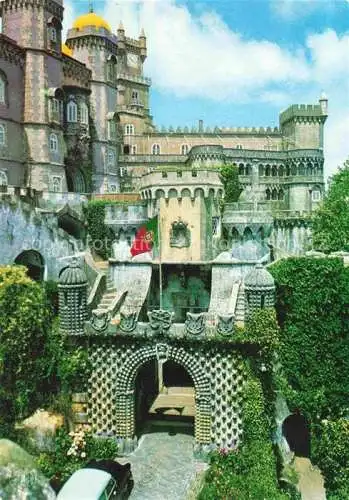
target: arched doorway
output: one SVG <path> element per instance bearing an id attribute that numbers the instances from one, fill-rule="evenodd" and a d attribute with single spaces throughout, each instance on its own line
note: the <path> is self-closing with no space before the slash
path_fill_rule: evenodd
<path id="1" fill-rule="evenodd" d="M 171 360 L 164 362 L 154 359 L 143 364 L 138 370 L 135 382 L 135 408 L 136 430 L 137 437 L 146 432 L 155 432 L 160 431 L 176 434 L 176 432 L 194 434 L 195 402 L 195 392 L 194 383 L 191 377 L 184 367 L 178 363 Z"/>
<path id="2" fill-rule="evenodd" d="M 24 251 L 17 256 L 15 260 L 15 264 L 25 266 L 27 269 L 27 273 L 29 277 L 35 281 L 43 281 L 44 277 L 44 273 L 45 267 L 44 260 L 41 254 L 34 250 L 28 250 Z"/>
<path id="3" fill-rule="evenodd" d="M 82 173 L 80 169 L 76 169 L 72 170 L 66 168 L 66 176 L 68 192 L 82 193 L 86 193 L 87 192 L 86 181 L 84 174 Z"/>
<path id="4" fill-rule="evenodd" d="M 135 351 L 125 362 L 118 375 L 116 387 L 116 405 L 115 410 L 116 432 L 121 453 L 132 451 L 137 445 L 137 431 L 136 427 L 137 421 L 136 411 L 140 408 L 142 403 L 137 403 L 137 394 L 139 401 L 139 388 L 137 393 L 137 385 L 142 377 L 143 366 L 145 371 L 151 370 L 157 384 L 157 396 L 163 387 L 163 371 L 165 365 L 166 380 L 173 376 L 173 365 L 166 366 L 167 361 L 172 361 L 181 366 L 185 370 L 192 380 L 194 389 L 190 388 L 192 394 L 194 391 L 193 405 L 195 409 L 194 430 L 196 450 L 202 449 L 211 443 L 211 392 L 209 379 L 197 359 L 182 348 L 173 346 L 163 343 L 145 346 Z M 156 367 L 156 375 L 154 376 L 154 369 L 144 365 L 152 361 Z M 169 410 L 173 409 L 173 402 L 171 402 Z M 164 401 L 159 402 L 164 408 Z M 149 412 L 153 411 L 150 406 Z"/>
<path id="5" fill-rule="evenodd" d="M 305 417 L 301 413 L 297 411 L 297 412 L 287 417 L 284 421 L 282 425 L 282 432 L 288 443 L 290 450 L 294 452 L 296 456 L 305 457 L 310 457 L 310 433 L 308 423 Z"/>

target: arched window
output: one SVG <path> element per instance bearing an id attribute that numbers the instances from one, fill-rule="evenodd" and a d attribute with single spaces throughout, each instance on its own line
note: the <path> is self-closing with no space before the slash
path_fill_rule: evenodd
<path id="1" fill-rule="evenodd" d="M 236 144 L 236 149 L 242 150 L 243 148 L 244 147 L 240 144 L 238 144 L 237 146 Z"/>
<path id="2" fill-rule="evenodd" d="M 160 155 L 160 145 L 158 144 L 153 144 L 152 147 L 152 154 L 155 155 Z"/>
<path id="3" fill-rule="evenodd" d="M 73 123 L 77 122 L 77 103 L 72 100 L 68 102 L 67 107 L 67 121 Z"/>
<path id="4" fill-rule="evenodd" d="M 0 170 L 0 186 L 6 186 L 8 185 L 8 181 L 7 174 L 3 171 Z"/>
<path id="5" fill-rule="evenodd" d="M 182 144 L 181 147 L 181 154 L 183 155 L 187 155 L 189 150 L 189 148 L 188 144 Z"/>
<path id="6" fill-rule="evenodd" d="M 133 155 L 137 154 L 137 145 L 131 145 L 131 149 L 129 150 L 131 150 L 131 154 Z"/>
<path id="7" fill-rule="evenodd" d="M 125 127 L 125 135 L 134 135 L 135 131 L 134 125 L 132 124 L 126 124 Z"/>
<path id="8" fill-rule="evenodd" d="M 275 177 L 277 176 L 277 166 L 273 165 L 272 168 L 272 176 Z"/>
<path id="9" fill-rule="evenodd" d="M 4 76 L 3 77 L 0 73 L 0 104 L 5 104 L 6 102 L 6 82 Z"/>
<path id="10" fill-rule="evenodd" d="M 266 192 L 266 199 L 269 200 L 271 199 L 271 193 L 270 189 L 267 189 Z"/>
<path id="11" fill-rule="evenodd" d="M 284 169 L 283 165 L 280 165 L 279 168 L 279 176 L 282 177 L 284 176 Z"/>
<path id="12" fill-rule="evenodd" d="M 107 61 L 107 80 L 113 83 L 115 82 L 116 76 L 116 67 L 117 61 L 115 56 L 114 55 L 110 55 Z"/>
<path id="13" fill-rule="evenodd" d="M 0 124 L 0 146 L 4 146 L 6 143 L 6 130 L 4 125 L 2 124 Z"/>
<path id="14" fill-rule="evenodd" d="M 80 104 L 80 122 L 85 125 L 88 125 L 89 121 L 89 116 L 87 103 L 83 102 Z"/>
<path id="15" fill-rule="evenodd" d="M 270 165 L 266 165 L 265 170 L 265 176 L 270 176 Z"/>
<path id="16" fill-rule="evenodd" d="M 284 193 L 283 189 L 280 189 L 278 195 L 278 199 L 282 201 L 283 199 L 284 201 Z"/>
<path id="17" fill-rule="evenodd" d="M 49 144 L 51 153 L 52 152 L 57 152 L 58 150 L 58 138 L 56 134 L 55 133 L 51 133 L 49 139 Z"/>
<path id="18" fill-rule="evenodd" d="M 245 175 L 249 176 L 250 174 L 251 176 L 251 165 L 249 164 L 247 164 L 245 168 Z"/>
<path id="19" fill-rule="evenodd" d="M 272 200 L 277 200 L 278 198 L 278 194 L 276 189 L 273 189 L 272 192 Z"/>
<path id="20" fill-rule="evenodd" d="M 245 175 L 245 169 L 244 164 L 240 164 L 239 167 L 238 174 L 241 175 Z"/>

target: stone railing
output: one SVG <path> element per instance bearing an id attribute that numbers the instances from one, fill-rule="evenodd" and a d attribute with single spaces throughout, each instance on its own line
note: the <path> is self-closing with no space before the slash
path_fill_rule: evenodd
<path id="1" fill-rule="evenodd" d="M 117 74 L 117 79 L 131 81 L 135 83 L 145 84 L 146 85 L 151 86 L 152 80 L 151 82 L 151 78 L 147 77 L 144 77 L 140 75 L 135 75 L 120 73 Z"/>
<path id="2" fill-rule="evenodd" d="M 161 163 L 166 164 L 170 164 L 177 163 L 182 164 L 186 162 L 187 158 L 185 155 L 175 155 L 171 154 L 161 155 L 154 155 L 151 154 L 147 155 L 119 155 L 119 164 L 130 163 L 138 163 L 142 164 L 146 163 L 151 164 L 157 164 Z"/>

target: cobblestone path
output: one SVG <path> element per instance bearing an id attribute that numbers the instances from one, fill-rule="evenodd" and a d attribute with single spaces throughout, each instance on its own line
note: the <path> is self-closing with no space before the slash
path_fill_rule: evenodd
<path id="1" fill-rule="evenodd" d="M 206 466 L 202 463 L 194 460 L 193 453 L 193 446 L 194 440 L 193 436 L 179 433 L 171 435 L 167 432 L 158 432 L 145 434 L 141 437 L 139 446 L 130 456 L 122 458 L 122 463 L 130 462 L 132 465 L 132 470 L 134 481 L 134 488 L 128 500 L 184 500 L 197 473 Z"/>

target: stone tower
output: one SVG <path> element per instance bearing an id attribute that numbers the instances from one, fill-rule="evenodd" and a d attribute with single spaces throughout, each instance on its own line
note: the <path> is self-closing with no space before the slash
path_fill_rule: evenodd
<path id="1" fill-rule="evenodd" d="M 63 119 L 63 101 L 61 55 L 61 37 L 63 14 L 62 0 L 53 0 L 45 1 L 29 0 L 25 2 L 19 2 L 15 0 L 3 0 L 2 7 L 3 34 L 16 41 L 19 46 L 24 48 L 25 52 L 24 91 L 24 107 L 23 114 L 24 140 L 26 152 L 25 169 L 25 184 L 37 189 L 62 191 L 66 189 L 64 162 Z"/>
<path id="2" fill-rule="evenodd" d="M 149 217 L 158 214 L 160 219 L 161 255 L 164 262 L 197 262 L 211 259 L 213 255 L 213 243 L 215 236 L 219 230 L 218 223 L 220 211 L 220 201 L 223 196 L 223 188 L 218 169 L 213 168 L 213 164 L 217 160 L 215 146 L 211 150 L 207 145 L 202 153 L 212 163 L 210 168 L 200 168 L 198 157 L 199 152 L 196 150 L 197 155 L 193 159 L 194 167 L 189 163 L 182 169 L 167 169 L 163 171 L 157 170 L 142 177 L 140 193 L 143 199 L 147 200 Z"/>
<path id="3" fill-rule="evenodd" d="M 117 95 L 117 40 L 110 27 L 106 21 L 91 10 L 90 12 L 79 17 L 68 32 L 66 43 L 74 58 L 83 63 L 92 71 L 91 85 L 90 106 L 92 128 L 90 132 L 92 143 L 92 158 L 93 168 L 92 177 L 93 191 L 102 193 L 119 191 L 118 158 L 120 136 L 116 111 Z"/>
<path id="4" fill-rule="evenodd" d="M 117 47 L 118 63 L 117 84 L 118 90 L 117 105 L 117 109 L 124 137 L 124 154 L 135 154 L 140 153 L 136 148 L 135 139 L 147 132 L 153 130 L 152 119 L 150 115 L 149 102 L 149 92 L 151 81 L 149 78 L 143 76 L 143 65 L 147 55 L 147 45 L 144 30 L 141 31 L 138 41 L 125 36 L 125 30 L 121 22 L 117 31 L 118 49 Z"/>

